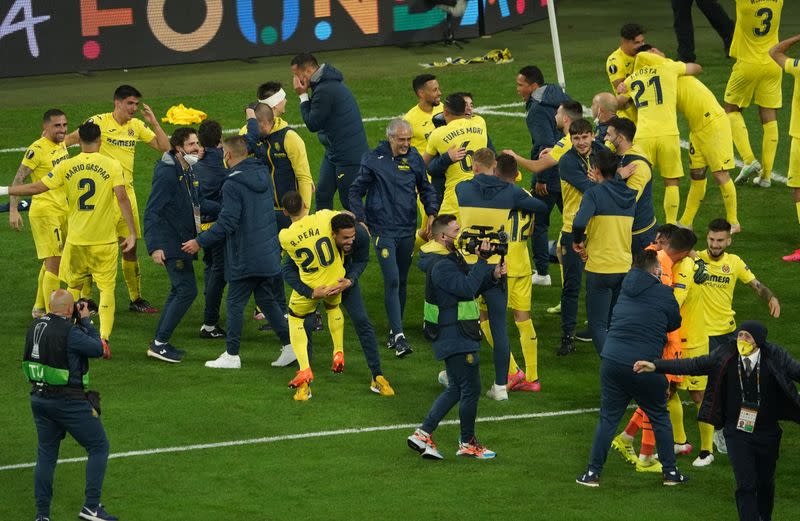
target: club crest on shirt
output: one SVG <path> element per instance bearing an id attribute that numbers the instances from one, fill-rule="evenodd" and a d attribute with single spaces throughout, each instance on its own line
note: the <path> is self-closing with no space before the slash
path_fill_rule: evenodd
<path id="1" fill-rule="evenodd" d="M 389 256 L 389 252 L 387 248 L 383 248 L 381 251 L 381 254 L 382 258 L 387 259 Z"/>
<path id="2" fill-rule="evenodd" d="M 280 152 L 281 147 L 279 142 L 278 144 L 277 141 L 274 145 L 276 151 L 279 152 Z"/>
<path id="3" fill-rule="evenodd" d="M 729 265 L 725 264 L 723 264 L 722 269 L 721 267 L 723 273 L 727 274 L 730 273 L 731 270 Z"/>
<path id="4" fill-rule="evenodd" d="M 134 137 L 135 133 L 133 129 L 131 128 L 132 129 L 128 129 L 128 135 L 132 137 L 133 135 Z"/>

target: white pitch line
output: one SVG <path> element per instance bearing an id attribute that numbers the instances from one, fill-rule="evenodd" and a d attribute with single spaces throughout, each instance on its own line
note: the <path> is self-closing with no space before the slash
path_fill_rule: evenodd
<path id="1" fill-rule="evenodd" d="M 268 444 L 285 441 L 349 435 L 376 432 L 410 429 L 418 427 L 418 423 L 387 425 L 292 434 L 221 442 L 130 451 L 110 454 L 108 459 L 126 458 L 159 454 L 184 452 L 220 448 L 261 444 Z M 477 418 L 476 421 L 482 423 L 557 417 L 599 412 L 599 408 L 583 408 L 579 409 Z M 35 462 L 0 466 L 0 471 L 33 468 L 37 466 Z M 75 463 L 87 461 L 87 457 L 76 457 L 59 459 L 58 464 Z M 459 425 L 459 420 L 444 420 L 439 425 Z"/>

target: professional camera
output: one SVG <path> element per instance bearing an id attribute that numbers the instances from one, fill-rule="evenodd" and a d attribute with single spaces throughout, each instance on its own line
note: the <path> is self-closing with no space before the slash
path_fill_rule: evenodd
<path id="1" fill-rule="evenodd" d="M 96 315 L 98 311 L 98 306 L 96 302 L 90 299 L 82 298 L 75 302 L 72 317 L 75 322 L 79 322 L 81 318 L 80 311 L 85 306 L 89 309 L 90 316 Z"/>
<path id="2" fill-rule="evenodd" d="M 481 244 L 484 240 L 488 240 L 490 244 L 490 250 L 482 256 L 489 257 L 495 255 L 499 255 L 504 258 L 508 251 L 508 246 L 509 238 L 508 234 L 504 230 L 502 226 L 499 231 L 494 232 L 492 226 L 482 226 L 472 225 L 470 229 L 461 233 L 460 238 L 460 245 L 462 249 L 472 254 L 477 254 Z"/>

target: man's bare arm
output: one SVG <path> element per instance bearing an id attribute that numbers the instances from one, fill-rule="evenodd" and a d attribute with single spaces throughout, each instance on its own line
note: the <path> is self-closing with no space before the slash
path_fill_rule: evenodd
<path id="1" fill-rule="evenodd" d="M 12 228 L 18 231 L 22 229 L 23 225 L 23 221 L 18 209 L 19 196 L 11 195 L 9 203 L 9 223 Z M 22 185 L 32 172 L 32 169 L 26 166 L 21 164 L 12 182 L 12 186 Z"/>
<path id="2" fill-rule="evenodd" d="M 758 280 L 754 279 L 749 285 L 758 295 L 762 299 L 767 302 L 770 310 L 770 315 L 775 318 L 780 317 L 780 305 L 778 299 L 770 289 Z"/>
<path id="3" fill-rule="evenodd" d="M 792 59 L 785 54 L 788 50 L 791 47 L 798 42 L 800 42 L 800 34 L 799 34 L 780 42 L 769 50 L 769 53 L 772 59 L 782 68 L 785 66 L 785 61 Z"/>

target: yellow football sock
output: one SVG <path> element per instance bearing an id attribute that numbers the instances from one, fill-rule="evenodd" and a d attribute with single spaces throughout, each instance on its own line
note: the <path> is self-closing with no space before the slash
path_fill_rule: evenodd
<path id="1" fill-rule="evenodd" d="M 526 381 L 534 381 L 538 380 L 538 339 L 531 319 L 520 322 L 514 322 L 517 328 L 520 336 L 520 341 L 525 364 Z"/>
<path id="2" fill-rule="evenodd" d="M 326 307 L 328 327 L 331 335 L 333 346 L 333 354 L 340 351 L 343 352 L 343 344 L 344 322 L 343 314 L 340 306 L 337 306 L 328 310 Z"/>
<path id="3" fill-rule="evenodd" d="M 420 233 L 416 233 L 415 235 L 414 254 L 418 253 L 423 245 L 426 244 L 426 240 L 422 238 L 419 234 Z"/>
<path id="4" fill-rule="evenodd" d="M 50 296 L 52 293 L 60 288 L 60 281 L 57 275 L 52 273 L 46 270 L 42 282 L 42 291 L 44 299 L 45 305 L 45 309 L 49 314 L 50 310 L 49 304 Z"/>
<path id="5" fill-rule="evenodd" d="M 480 322 L 480 326 L 486 340 L 492 350 L 494 346 L 492 333 L 490 328 L 490 324 L 488 319 Z M 515 375 L 520 369 L 512 353 L 510 353 L 510 358 L 508 374 L 511 375 Z"/>
<path id="6" fill-rule="evenodd" d="M 141 298 L 141 278 L 138 259 L 134 261 L 130 261 L 123 259 L 122 262 L 122 268 L 123 274 L 129 293 L 130 300 L 133 302 Z"/>
<path id="7" fill-rule="evenodd" d="M 680 202 L 680 197 L 679 186 L 666 186 L 663 205 L 665 213 L 665 217 L 666 223 L 671 224 L 676 223 L 678 215 Z"/>
<path id="8" fill-rule="evenodd" d="M 795 203 L 796 210 L 798 221 L 799 224 L 800 222 L 800 201 Z"/>
<path id="9" fill-rule="evenodd" d="M 698 179 L 700 180 L 691 179 L 690 186 L 683 214 L 680 220 L 680 223 L 685 226 L 692 226 L 693 221 L 705 196 L 707 184 L 707 179 Z"/>
<path id="10" fill-rule="evenodd" d="M 98 284 L 99 296 L 99 308 L 98 313 L 100 320 L 100 335 L 102 339 L 108 340 L 112 331 L 114 323 L 115 305 L 115 280 L 114 283 L 107 285 Z"/>
<path id="11" fill-rule="evenodd" d="M 288 321 L 290 340 L 293 350 L 298 362 L 300 371 L 309 369 L 308 340 L 304 325 L 304 320 L 288 313 Z"/>
<path id="12" fill-rule="evenodd" d="M 85 281 L 82 287 L 80 297 L 84 299 L 92 299 L 92 280 L 89 276 Z"/>
<path id="13" fill-rule="evenodd" d="M 725 184 L 719 186 L 726 212 L 726 220 L 732 224 L 739 224 L 738 218 L 737 201 L 737 194 L 735 186 L 732 180 L 728 180 Z"/>
<path id="14" fill-rule="evenodd" d="M 772 121 L 763 125 L 762 150 L 762 169 L 761 178 L 770 180 L 778 146 L 779 134 L 777 121 Z"/>
<path id="15" fill-rule="evenodd" d="M 38 309 L 45 309 L 46 304 L 44 298 L 43 287 L 44 275 L 46 271 L 44 263 L 42 263 L 38 276 L 37 281 L 37 289 L 34 307 Z M 800 209 L 797 211 L 800 212 Z"/>
<path id="16" fill-rule="evenodd" d="M 698 421 L 698 426 L 700 433 L 700 451 L 706 451 L 713 452 L 713 440 L 714 426 L 710 424 L 703 422 Z M 701 404 L 696 404 L 699 411 Z"/>
<path id="17" fill-rule="evenodd" d="M 684 426 L 683 415 L 683 406 L 677 392 L 676 392 L 667 400 L 667 406 L 672 426 L 675 443 L 685 443 L 687 438 Z"/>
<path id="18" fill-rule="evenodd" d="M 727 113 L 731 124 L 733 140 L 735 147 L 745 164 L 749 164 L 755 161 L 755 156 L 752 150 L 750 143 L 748 131 L 742 113 L 737 111 Z"/>

